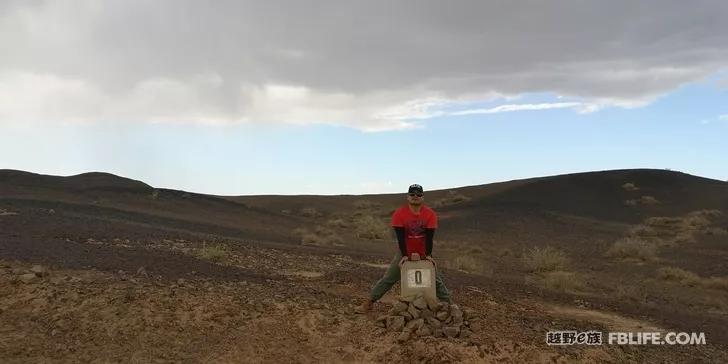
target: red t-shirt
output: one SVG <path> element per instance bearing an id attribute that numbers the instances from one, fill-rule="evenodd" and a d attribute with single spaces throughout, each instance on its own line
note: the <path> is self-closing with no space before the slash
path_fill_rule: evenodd
<path id="1" fill-rule="evenodd" d="M 405 231 L 405 241 L 408 256 L 416 252 L 423 258 L 426 256 L 426 247 L 425 243 L 426 239 L 425 230 L 427 228 L 437 229 L 437 217 L 434 211 L 430 208 L 424 205 L 421 206 L 419 214 L 415 214 L 410 210 L 409 205 L 405 204 L 394 212 L 392 216 L 392 227 L 404 227 Z"/>

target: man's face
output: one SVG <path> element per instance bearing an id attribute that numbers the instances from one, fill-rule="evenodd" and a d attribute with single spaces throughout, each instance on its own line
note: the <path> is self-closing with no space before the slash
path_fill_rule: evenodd
<path id="1" fill-rule="evenodd" d="M 409 204 L 417 206 L 422 204 L 424 200 L 424 194 L 419 192 L 414 192 L 412 193 L 408 193 L 407 198 Z"/>

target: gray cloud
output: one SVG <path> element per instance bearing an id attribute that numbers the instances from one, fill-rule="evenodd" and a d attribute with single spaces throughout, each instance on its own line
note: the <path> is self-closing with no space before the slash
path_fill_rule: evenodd
<path id="1" fill-rule="evenodd" d="M 413 119 L 439 114 L 421 106 L 466 100 L 473 101 L 528 92 L 547 92 L 580 98 L 598 105 L 639 106 L 680 85 L 716 73 L 728 65 L 728 2 L 718 1 L 469 1 L 458 2 L 426 1 L 335 1 L 310 3 L 291 1 L 123 1 L 0 1 L 0 42 L 4 50 L 0 62 L 0 107 L 2 120 L 27 119 L 91 121 L 113 119 L 209 122 L 215 123 L 273 121 L 304 123 L 321 122 L 374 130 L 408 127 L 408 109 Z"/>

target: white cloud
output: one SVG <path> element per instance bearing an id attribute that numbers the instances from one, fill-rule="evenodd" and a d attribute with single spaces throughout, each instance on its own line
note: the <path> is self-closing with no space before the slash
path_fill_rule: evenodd
<path id="1" fill-rule="evenodd" d="M 518 111 L 535 110 L 561 109 L 566 108 L 574 108 L 583 106 L 583 103 L 573 102 L 565 102 L 561 103 L 551 103 L 529 104 L 511 104 L 501 105 L 496 107 L 483 109 L 474 109 L 452 112 L 451 115 L 460 115 L 483 114 L 492 114 L 497 113 Z"/>
<path id="2" fill-rule="evenodd" d="M 568 107 L 578 112 L 593 112 L 605 107 L 640 107 L 683 84 L 725 70 L 728 59 L 728 38 L 714 35 L 728 33 L 728 23 L 719 15 L 728 12 L 728 2 L 698 1 L 687 7 L 679 0 L 655 2 L 653 6 L 631 1 L 533 1 L 526 5 L 516 2 L 469 2 L 445 7 L 438 1 L 394 2 L 328 2 L 315 7 L 292 1 L 206 3 L 180 0 L 32 1 L 0 1 L 0 44 L 4 45 L 0 66 L 0 121 L 85 122 L 116 120 L 223 123 L 253 122 L 325 123 L 373 131 L 418 127 L 415 121 L 445 115 L 450 107 L 464 102 L 492 101 L 495 94 L 505 99 L 532 92 L 551 93 L 582 103 Z M 499 112 L 510 111 L 505 104 Z"/>
<path id="3" fill-rule="evenodd" d="M 724 115 L 720 115 L 719 118 L 721 120 L 728 120 L 728 114 L 722 114 Z"/>

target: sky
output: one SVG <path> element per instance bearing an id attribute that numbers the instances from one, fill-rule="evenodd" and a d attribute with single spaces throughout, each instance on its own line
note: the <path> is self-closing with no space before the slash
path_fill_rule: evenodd
<path id="1" fill-rule="evenodd" d="M 567 173 L 626 168 L 665 168 L 728 181 L 728 1 L 708 1 L 598 1 L 320 1 L 313 4 L 293 1 L 78 1 L 0 0 L 0 167 L 60 176 L 99 170 L 141 180 L 153 186 L 222 195 L 283 194 L 355 194 L 403 192 L 413 182 L 432 190 Z"/>

